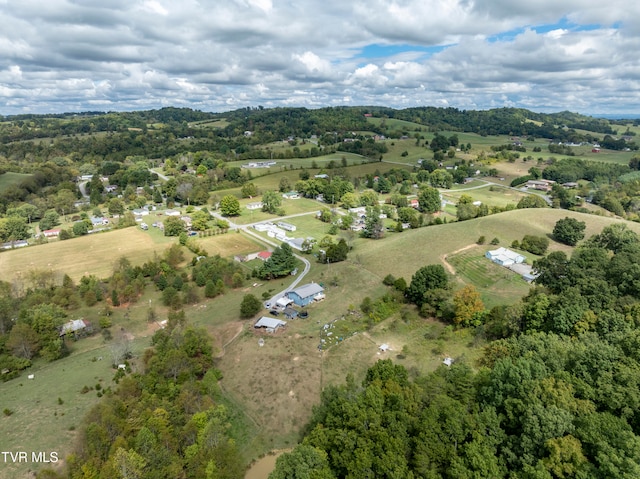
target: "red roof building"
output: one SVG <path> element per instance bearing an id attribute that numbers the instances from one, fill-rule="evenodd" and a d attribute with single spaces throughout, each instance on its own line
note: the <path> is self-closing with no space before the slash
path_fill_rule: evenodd
<path id="1" fill-rule="evenodd" d="M 263 251 L 259 253 L 258 253 L 257 257 L 263 261 L 265 261 L 269 259 L 271 257 L 272 253 L 267 251 Z"/>

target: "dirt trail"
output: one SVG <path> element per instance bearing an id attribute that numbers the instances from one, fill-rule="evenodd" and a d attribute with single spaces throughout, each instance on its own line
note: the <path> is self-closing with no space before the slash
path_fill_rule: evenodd
<path id="1" fill-rule="evenodd" d="M 443 254 L 440 258 L 444 266 L 450 274 L 455 275 L 456 275 L 456 272 L 454 267 L 447 261 L 447 257 L 450 255 L 454 255 L 472 248 L 478 245 L 474 243 L 471 244 L 466 246 L 448 254 Z"/>

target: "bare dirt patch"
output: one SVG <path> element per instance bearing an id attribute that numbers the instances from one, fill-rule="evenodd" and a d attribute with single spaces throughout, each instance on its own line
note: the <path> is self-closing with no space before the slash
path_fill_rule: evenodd
<path id="1" fill-rule="evenodd" d="M 468 250 L 478 245 L 474 244 L 471 244 L 450 253 L 443 254 L 440 258 L 444 266 L 451 275 L 456 275 L 456 271 L 454 267 L 446 260 L 449 255 L 454 255 L 462 252 Z"/>
<path id="2" fill-rule="evenodd" d="M 216 327 L 210 328 L 210 333 L 213 339 L 214 347 L 214 354 L 216 358 L 221 358 L 225 353 L 226 347 L 242 333 L 244 327 L 244 323 L 240 321 L 235 321 Z"/>

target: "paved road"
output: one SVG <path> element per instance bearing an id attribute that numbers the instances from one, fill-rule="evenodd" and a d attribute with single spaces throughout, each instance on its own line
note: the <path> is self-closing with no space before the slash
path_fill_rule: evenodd
<path id="1" fill-rule="evenodd" d="M 240 225 L 232 221 L 216 212 L 212 212 L 211 215 L 218 219 L 221 219 L 228 222 L 231 229 L 236 229 L 252 237 L 261 243 L 269 245 L 275 248 L 280 246 L 280 243 L 264 238 L 251 230 L 251 227 L 257 224 L 269 222 L 269 220 L 265 221 L 261 221 L 244 225 Z M 302 272 L 298 272 L 294 281 L 285 289 L 277 293 L 269 299 L 265 301 L 265 304 L 274 305 L 276 301 L 285 295 L 289 291 L 296 288 L 308 273 L 311 266 L 310 261 L 298 254 L 294 254 L 295 257 L 304 263 L 304 268 Z M 297 217 L 312 214 L 317 214 L 314 212 L 308 212 L 280 217 L 278 219 L 283 219 Z"/>
<path id="2" fill-rule="evenodd" d="M 157 174 L 159 178 L 165 181 L 168 181 L 169 179 L 169 177 L 160 173 L 154 169 L 148 168 L 148 170 L 152 173 L 153 173 Z"/>
<path id="3" fill-rule="evenodd" d="M 82 181 L 78 183 L 78 188 L 82 195 L 85 199 L 89 199 L 90 196 L 87 194 L 86 187 L 88 181 Z"/>

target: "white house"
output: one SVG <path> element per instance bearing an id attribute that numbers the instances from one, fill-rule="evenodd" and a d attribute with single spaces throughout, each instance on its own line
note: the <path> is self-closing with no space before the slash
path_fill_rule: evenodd
<path id="1" fill-rule="evenodd" d="M 297 229 L 295 225 L 282 221 L 277 223 L 277 226 L 287 231 L 293 232 L 294 231 Z"/>
<path id="2" fill-rule="evenodd" d="M 515 264 L 519 264 L 524 262 L 526 258 L 520 254 L 503 247 L 501 247 L 495 250 L 489 251 L 484 255 L 493 262 L 502 266 L 509 266 Z"/>
<path id="3" fill-rule="evenodd" d="M 255 210 L 260 209 L 263 207 L 263 203 L 261 202 L 254 202 L 246 204 L 246 208 L 249 210 Z"/>

